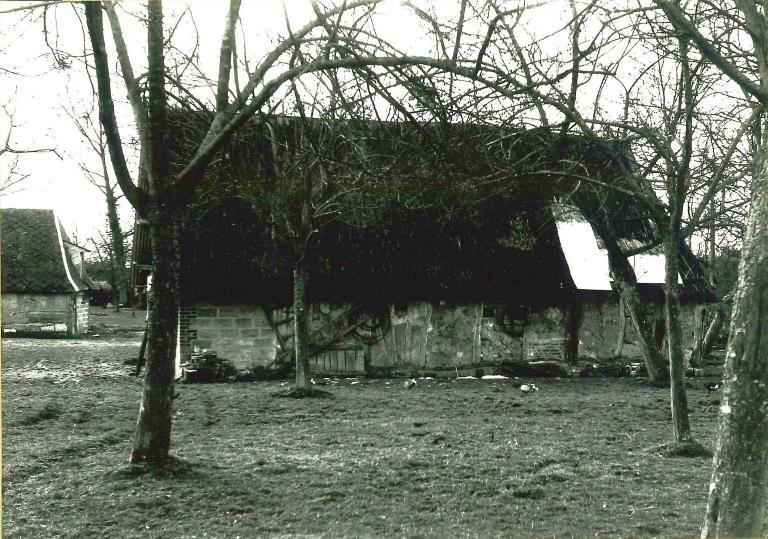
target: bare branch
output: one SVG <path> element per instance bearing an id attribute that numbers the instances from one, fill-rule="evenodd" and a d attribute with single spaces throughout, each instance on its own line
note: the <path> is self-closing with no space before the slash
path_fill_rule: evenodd
<path id="1" fill-rule="evenodd" d="M 141 215 L 145 208 L 145 194 L 133 183 L 126 163 L 114 109 L 114 105 L 112 97 L 109 70 L 103 32 L 103 23 L 100 3 L 90 2 L 85 4 L 86 12 L 86 19 L 92 46 L 97 79 L 99 111 L 100 120 L 103 125 L 113 167 L 118 183 L 126 198 Z"/>

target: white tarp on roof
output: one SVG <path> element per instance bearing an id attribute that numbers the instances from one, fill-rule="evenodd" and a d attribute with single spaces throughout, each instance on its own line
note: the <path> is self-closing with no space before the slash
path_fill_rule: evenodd
<path id="1" fill-rule="evenodd" d="M 555 218 L 559 239 L 572 277 L 577 288 L 583 290 L 611 290 L 607 251 L 599 246 L 591 225 L 574 208 L 567 208 L 566 211 L 555 211 Z M 638 282 L 642 284 L 663 284 L 665 275 L 665 259 L 662 253 L 644 253 L 629 258 Z M 683 282 L 678 275 L 678 282 Z"/>

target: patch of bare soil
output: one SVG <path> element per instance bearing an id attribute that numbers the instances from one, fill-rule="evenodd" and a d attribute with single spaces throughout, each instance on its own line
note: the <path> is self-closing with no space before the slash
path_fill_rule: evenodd
<path id="1" fill-rule="evenodd" d="M 142 383 L 128 375 L 122 360 L 137 355 L 139 340 L 117 341 L 95 347 L 91 341 L 66 341 L 66 345 L 37 346 L 20 339 L 3 342 L 3 525 L 7 537 L 238 537 L 275 536 L 384 537 L 697 537 L 705 505 L 711 462 L 700 458 L 666 458 L 654 449 L 671 440 L 668 391 L 628 379 L 533 379 L 540 391 L 524 394 L 509 380 L 419 380 L 415 387 L 406 387 L 401 380 L 337 379 L 321 388 L 334 398 L 314 399 L 273 398 L 291 387 L 280 382 L 178 385 L 175 404 L 174 453 L 184 464 L 182 472 L 155 475 L 131 472 L 126 464 Z M 692 388 L 689 395 L 695 438 L 711 448 L 718 410 L 714 396 L 703 388 Z"/>

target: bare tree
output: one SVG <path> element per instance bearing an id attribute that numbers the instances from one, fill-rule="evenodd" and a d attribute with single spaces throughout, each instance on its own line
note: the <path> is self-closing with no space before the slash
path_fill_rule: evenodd
<path id="1" fill-rule="evenodd" d="M 14 113 L 6 104 L 0 107 L 5 118 L 4 122 L 5 126 L 5 135 L 2 139 L 2 147 L 0 147 L 0 178 L 0 195 L 7 195 L 17 191 L 23 189 L 22 183 L 29 177 L 29 174 L 23 173 L 20 166 L 19 161 L 20 156 L 27 154 L 44 153 L 52 153 L 61 159 L 61 157 L 55 149 L 49 148 L 19 148 L 14 145 L 12 141 L 13 129 L 17 127 L 14 123 Z"/>
<path id="2" fill-rule="evenodd" d="M 624 13 L 615 18 L 611 12 L 602 26 L 593 24 L 602 8 L 589 2 L 579 8 L 571 3 L 572 17 L 563 27 L 570 35 L 571 59 L 542 55 L 542 44 L 534 42 L 522 47 L 515 36 L 519 31 L 517 13 L 492 5 L 494 16 L 489 26 L 504 28 L 510 38 L 494 42 L 497 52 L 481 45 L 478 57 L 517 57 L 527 65 L 521 81 L 511 72 L 493 71 L 506 85 L 501 94 L 509 87 L 528 95 L 537 106 L 541 122 L 551 126 L 554 117 L 560 116 L 562 132 L 578 132 L 604 150 L 620 173 L 619 182 L 601 185 L 587 174 L 571 173 L 593 187 L 599 198 L 606 201 L 588 216 L 605 243 L 609 258 L 611 275 L 636 330 L 651 378 L 661 382 L 671 375 L 674 441 L 687 446 L 695 445 L 691 439 L 683 377 L 685 365 L 682 343 L 678 279 L 681 259 L 688 266 L 697 264 L 685 240 L 697 227 L 714 194 L 725 188 L 730 180 L 723 172 L 751 120 L 745 121 L 731 146 L 722 158 L 723 167 L 713 180 L 704 181 L 697 168 L 701 155 L 698 144 L 702 138 L 699 120 L 708 88 L 702 60 L 690 57 L 688 41 L 654 25 L 655 34 L 639 35 L 638 22 L 627 24 Z M 665 309 L 666 338 L 670 369 L 666 367 L 657 342 L 653 320 L 639 298 L 636 278 L 627 257 L 662 244 L 666 256 Z M 642 207 L 649 219 L 651 237 L 648 245 L 630 249 L 620 247 L 615 231 L 617 225 L 616 216 L 608 212 L 611 191 L 622 191 Z M 624 117 L 617 118 L 600 105 L 605 96 L 607 81 L 620 79 L 619 63 L 644 40 L 651 41 L 649 51 L 654 61 L 629 83 L 617 80 L 624 88 Z M 617 138 L 645 148 L 632 162 L 612 140 Z M 685 214 L 695 180 L 704 184 L 704 192 Z M 588 91 L 595 95 L 593 107 L 578 97 Z M 659 66 L 663 67 L 655 78 L 649 76 Z M 644 17 L 645 11 L 629 12 Z M 595 92 L 593 78 L 600 80 Z M 664 193 L 665 201 L 658 196 L 657 190 Z"/>
<path id="3" fill-rule="evenodd" d="M 403 69 L 410 66 L 450 67 L 451 61 L 401 54 L 389 48 L 381 55 L 382 42 L 372 33 L 359 30 L 368 20 L 378 0 L 360 0 L 329 9 L 314 3 L 315 16 L 309 23 L 290 32 L 259 61 L 251 65 L 244 84 L 233 76 L 233 60 L 237 48 L 235 34 L 240 2 L 231 0 L 220 48 L 218 76 L 215 82 L 214 112 L 205 136 L 190 157 L 176 169 L 171 164 L 166 141 L 168 137 L 168 100 L 163 11 L 160 1 L 149 2 L 146 19 L 148 30 L 146 92 L 142 91 L 132 66 L 127 45 L 123 39 L 118 14 L 111 3 L 87 3 L 85 9 L 96 74 L 100 117 L 117 182 L 126 198 L 148 223 L 152 242 L 154 305 L 150 312 L 149 355 L 144 389 L 131 459 L 133 463 L 165 464 L 169 457 L 177 314 L 179 302 L 178 277 L 179 255 L 178 247 L 179 225 L 186 204 L 216 153 L 236 131 L 264 108 L 285 83 L 309 73 L 327 70 L 362 68 Z M 146 175 L 146 182 L 134 183 L 127 166 L 121 134 L 114 109 L 111 79 L 103 31 L 102 8 L 109 19 L 122 76 L 134 115 L 142 151 L 141 173 Z M 301 47 L 302 55 L 296 55 L 297 47 Z"/>
<path id="4" fill-rule="evenodd" d="M 113 292 L 113 302 L 115 310 L 119 310 L 121 304 L 125 304 L 130 300 L 129 283 L 127 272 L 126 241 L 125 234 L 119 220 L 118 204 L 122 196 L 119 191 L 117 184 L 112 180 L 107 162 L 107 152 L 103 130 L 100 124 L 94 125 L 89 115 L 78 116 L 74 111 L 65 110 L 77 128 L 80 134 L 97 157 L 99 166 L 98 170 L 94 170 L 85 163 L 80 163 L 80 169 L 88 179 L 103 195 L 106 207 L 107 232 L 108 248 L 103 250 L 108 256 L 110 271 L 110 281 Z"/>
<path id="5" fill-rule="evenodd" d="M 755 537 L 764 535 L 768 497 L 768 411 L 765 406 L 768 398 L 768 253 L 768 153 L 763 134 L 763 143 L 758 152 L 748 226 L 743 245 L 738 285 L 735 293 L 725 371 L 720 421 L 713 474 L 702 537 Z M 764 115 L 768 110 L 768 60 L 764 48 L 768 23 L 759 3 L 749 0 L 735 0 L 733 9 L 725 12 L 720 5 L 706 3 L 712 10 L 721 28 L 728 28 L 743 38 L 742 42 L 719 42 L 707 37 L 705 29 L 677 3 L 664 0 L 653 0 L 677 30 L 692 42 L 702 54 L 757 102 Z"/>

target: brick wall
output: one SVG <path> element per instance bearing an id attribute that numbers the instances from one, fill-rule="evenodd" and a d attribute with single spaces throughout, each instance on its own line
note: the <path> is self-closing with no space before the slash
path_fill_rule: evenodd
<path id="1" fill-rule="evenodd" d="M 234 306 L 230 305 L 200 304 L 195 306 L 180 308 L 179 328 L 180 358 L 182 362 L 187 361 L 194 348 L 213 350 L 221 357 L 229 360 L 239 369 L 247 369 L 258 365 L 265 366 L 274 360 L 276 352 L 276 337 L 261 306 L 249 305 Z"/>
<path id="2" fill-rule="evenodd" d="M 75 299 L 75 307 L 74 305 L 75 313 L 75 329 L 74 333 L 78 335 L 88 333 L 89 329 L 89 303 L 84 293 L 78 293 Z"/>

